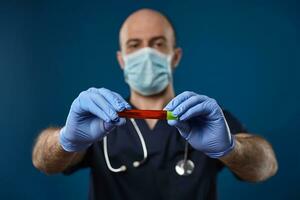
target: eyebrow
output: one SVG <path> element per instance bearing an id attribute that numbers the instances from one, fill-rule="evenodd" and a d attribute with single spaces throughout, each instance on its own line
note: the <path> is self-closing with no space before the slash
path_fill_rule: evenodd
<path id="1" fill-rule="evenodd" d="M 157 40 L 161 39 L 165 41 L 167 41 L 166 37 L 164 36 L 154 36 L 156 37 L 152 37 L 150 40 L 150 43 L 152 43 Z M 133 38 L 131 39 L 130 39 L 126 41 L 126 45 L 127 45 L 131 42 L 139 42 L 142 40 L 137 38 Z"/>
<path id="2" fill-rule="evenodd" d="M 164 36 L 157 36 L 155 37 L 154 37 L 150 39 L 150 43 L 154 42 L 154 41 L 162 39 L 162 40 L 167 41 L 167 38 Z"/>
<path id="3" fill-rule="evenodd" d="M 126 41 L 126 45 L 127 45 L 131 42 L 137 42 L 141 41 L 141 39 L 133 38 L 134 39 L 130 39 Z"/>

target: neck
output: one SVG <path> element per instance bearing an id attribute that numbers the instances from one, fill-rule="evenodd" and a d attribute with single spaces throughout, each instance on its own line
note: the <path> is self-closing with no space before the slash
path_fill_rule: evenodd
<path id="1" fill-rule="evenodd" d="M 130 101 L 132 105 L 136 107 L 137 109 L 146 110 L 162 110 L 166 105 L 175 95 L 174 91 L 173 86 L 172 84 L 169 84 L 165 90 L 158 94 L 150 96 L 144 96 L 132 90 L 131 91 Z"/>

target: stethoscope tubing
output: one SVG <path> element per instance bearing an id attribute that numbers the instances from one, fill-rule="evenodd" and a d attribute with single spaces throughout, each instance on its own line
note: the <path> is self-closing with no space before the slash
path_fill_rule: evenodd
<path id="1" fill-rule="evenodd" d="M 177 163 L 175 169 L 178 175 L 190 175 L 193 171 L 194 167 L 194 163 L 190 160 L 188 160 L 188 142 L 186 141 L 185 143 L 184 158 Z M 130 120 L 133 125 L 135 130 L 138 135 L 140 142 L 142 146 L 143 155 L 143 159 L 139 161 L 135 161 L 132 163 L 133 167 L 137 168 L 141 165 L 146 161 L 148 157 L 148 153 L 145 141 L 143 136 L 136 122 L 133 118 L 130 118 Z M 103 148 L 105 160 L 107 166 L 110 171 L 116 173 L 123 172 L 127 170 L 127 168 L 125 165 L 121 165 L 121 166 L 117 168 L 113 167 L 112 166 L 109 158 L 107 141 L 107 137 L 106 135 L 103 139 Z"/>

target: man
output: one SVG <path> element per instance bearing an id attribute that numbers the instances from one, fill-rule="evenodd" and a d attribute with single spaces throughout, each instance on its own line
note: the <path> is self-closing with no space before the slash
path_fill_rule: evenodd
<path id="1" fill-rule="evenodd" d="M 90 199 L 216 199 L 216 178 L 218 173 L 223 166 L 227 166 L 239 179 L 255 182 L 262 181 L 274 175 L 277 170 L 277 162 L 271 146 L 265 139 L 247 133 L 240 123 L 229 112 L 222 110 L 214 99 L 192 92 L 187 91 L 175 96 L 172 81 L 172 72 L 179 63 L 183 51 L 176 46 L 176 38 L 174 30 L 168 19 L 158 12 L 146 8 L 135 12 L 128 17 L 122 26 L 120 32 L 120 49 L 117 53 L 117 59 L 124 73 L 125 79 L 131 89 L 130 97 L 127 102 L 119 94 L 104 88 L 91 88 L 81 93 L 73 102 L 64 128 L 49 128 L 43 131 L 38 138 L 33 151 L 33 163 L 36 168 L 48 174 L 63 172 L 69 174 L 83 167 L 91 168 Z M 154 110 L 170 110 L 179 120 L 135 120 L 145 140 L 149 156 L 147 160 L 139 166 L 132 166 L 133 162 L 142 157 L 142 150 L 132 122 L 119 117 L 117 112 L 132 108 Z M 189 144 L 187 156 L 194 164 L 194 169 L 182 176 L 175 169 L 176 163 L 183 158 L 185 150 L 185 144 Z M 110 166 L 122 166 L 120 172 L 113 172 Z M 102 148 L 104 136 L 107 136 L 107 148 Z"/>

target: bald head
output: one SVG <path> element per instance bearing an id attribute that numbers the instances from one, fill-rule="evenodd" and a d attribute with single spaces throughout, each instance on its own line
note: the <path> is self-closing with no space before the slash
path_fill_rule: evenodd
<path id="1" fill-rule="evenodd" d="M 169 20 L 165 16 L 158 12 L 150 9 L 141 9 L 131 14 L 124 22 L 120 30 L 119 38 L 120 42 L 121 49 L 129 53 L 141 48 L 148 46 L 148 47 L 157 48 L 164 53 L 168 53 L 168 48 L 175 48 L 175 35 L 174 30 Z"/>
<path id="2" fill-rule="evenodd" d="M 182 54 L 181 48 L 176 47 L 175 36 L 175 32 L 173 27 L 169 20 L 165 16 L 158 12 L 153 10 L 147 9 L 141 9 L 131 14 L 124 22 L 120 30 L 119 38 L 120 42 L 120 51 L 117 52 L 117 59 L 122 69 L 125 67 L 123 55 L 132 53 L 140 49 L 147 47 L 153 48 L 162 53 L 170 55 L 173 55 L 171 63 L 172 68 L 175 68 L 178 64 L 181 58 Z"/>

